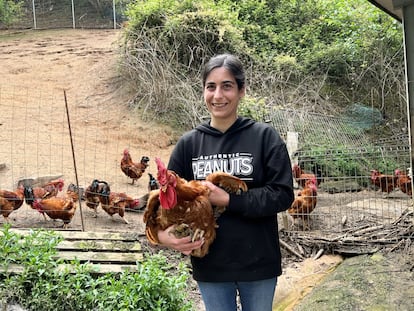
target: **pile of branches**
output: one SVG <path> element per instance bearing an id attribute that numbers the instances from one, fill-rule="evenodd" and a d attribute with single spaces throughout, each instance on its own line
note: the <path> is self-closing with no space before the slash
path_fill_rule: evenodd
<path id="1" fill-rule="evenodd" d="M 365 254 L 372 254 L 380 251 L 389 252 L 397 251 L 407 253 L 414 252 L 414 222 L 413 211 L 405 210 L 398 218 L 391 223 L 377 225 L 367 224 L 345 229 L 339 233 L 332 234 L 313 232 L 294 232 L 280 231 L 280 241 L 283 248 L 300 259 L 311 257 L 315 259 L 319 258 L 323 253 L 338 254 L 348 257 Z"/>

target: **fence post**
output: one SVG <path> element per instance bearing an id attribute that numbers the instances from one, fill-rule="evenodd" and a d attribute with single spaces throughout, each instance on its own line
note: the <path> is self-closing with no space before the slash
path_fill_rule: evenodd
<path id="1" fill-rule="evenodd" d="M 35 1 L 36 0 L 32 0 L 32 5 L 33 15 L 34 29 L 37 29 L 36 16 Z"/>
<path id="2" fill-rule="evenodd" d="M 72 10 L 72 17 L 73 29 L 77 28 L 76 27 L 75 18 L 75 11 L 74 4 L 74 0 L 71 0 Z"/>
<path id="3" fill-rule="evenodd" d="M 291 162 L 292 162 L 294 153 L 298 150 L 298 132 L 289 132 L 288 130 L 287 134 L 286 143 Z M 288 230 L 289 226 L 288 221 L 287 211 L 282 214 L 283 225 L 284 229 Z"/>
<path id="4" fill-rule="evenodd" d="M 115 0 L 113 0 L 113 17 L 114 29 L 116 29 L 116 7 Z"/>

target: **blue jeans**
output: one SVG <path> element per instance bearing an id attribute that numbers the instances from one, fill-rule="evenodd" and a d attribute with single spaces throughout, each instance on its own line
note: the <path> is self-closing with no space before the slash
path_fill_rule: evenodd
<path id="1" fill-rule="evenodd" d="M 236 299 L 238 293 L 240 298 L 241 310 L 244 311 L 272 311 L 273 300 L 277 281 L 277 278 L 247 282 L 197 282 L 202 296 L 203 301 L 207 311 L 238 311 Z"/>

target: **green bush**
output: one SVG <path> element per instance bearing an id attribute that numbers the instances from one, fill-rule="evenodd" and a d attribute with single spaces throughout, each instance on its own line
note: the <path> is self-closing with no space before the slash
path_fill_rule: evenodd
<path id="1" fill-rule="evenodd" d="M 21 17 L 23 13 L 22 9 L 23 1 L 4 0 L 0 0 L 0 25 L 2 24 L 7 27 L 10 26 L 13 22 L 17 21 Z"/>
<path id="2" fill-rule="evenodd" d="M 11 231 L 9 225 L 4 225 L 0 232 L 0 258 L 3 270 L 0 274 L 0 303 L 4 304 L 13 302 L 19 304 L 28 310 L 80 311 L 103 310 L 156 310 L 187 311 L 192 310 L 192 305 L 188 298 L 186 289 L 189 273 L 183 262 L 176 267 L 169 264 L 166 257 L 160 253 L 146 258 L 143 262 L 137 264 L 138 272 L 124 272 L 118 275 L 108 274 L 101 276 L 92 273 L 86 264 L 74 261 L 66 268 L 62 269 L 63 260 L 55 258 L 57 244 L 63 239 L 56 232 L 37 230 L 23 236 Z M 7 272 L 11 264 L 17 264 L 24 270 L 20 273 Z"/>
<path id="3" fill-rule="evenodd" d="M 202 100 L 200 81 L 200 67 L 214 54 L 228 52 L 237 54 L 245 65 L 249 96 L 264 101 L 265 110 L 273 110 L 278 107 L 293 109 L 301 109 L 317 113 L 341 114 L 343 109 L 356 102 L 377 108 L 392 121 L 391 127 L 406 123 L 406 112 L 401 24 L 365 0 L 339 1 L 317 0 L 305 1 L 289 0 L 285 1 L 275 0 L 266 1 L 252 0 L 226 0 L 178 1 L 142 0 L 131 2 L 127 11 L 129 25 L 125 34 L 124 54 L 121 65 L 122 73 L 130 83 L 134 100 L 132 105 L 142 113 L 144 119 L 154 119 L 159 122 L 168 124 L 179 131 L 188 130 L 200 123 L 208 113 Z M 242 107 L 241 111 L 256 118 L 253 114 L 257 107 L 253 99 L 245 102 L 253 107 Z M 390 133 L 387 127 L 384 133 Z"/>

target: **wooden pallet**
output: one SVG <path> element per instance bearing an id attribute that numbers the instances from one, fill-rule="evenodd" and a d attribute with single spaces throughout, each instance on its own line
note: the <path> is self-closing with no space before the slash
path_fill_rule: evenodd
<path id="1" fill-rule="evenodd" d="M 143 261 L 143 255 L 140 240 L 145 235 L 141 234 L 114 232 L 93 232 L 71 231 L 59 231 L 58 233 L 63 236 L 64 240 L 57 245 L 57 257 L 63 259 L 66 263 L 61 268 L 70 267 L 70 261 L 78 259 L 81 263 L 87 263 L 94 273 L 100 274 L 111 273 L 119 273 L 127 270 L 132 271 L 136 271 L 136 262 Z M 23 268 L 16 265 L 9 265 L 6 271 L 17 273 L 21 272 Z M 12 229 L 12 231 L 22 235 L 30 234 L 28 230 Z"/>

